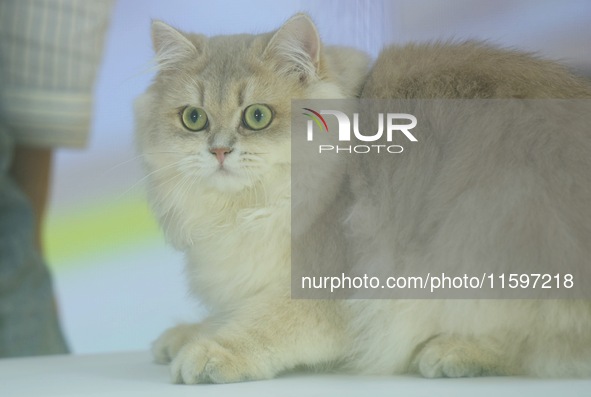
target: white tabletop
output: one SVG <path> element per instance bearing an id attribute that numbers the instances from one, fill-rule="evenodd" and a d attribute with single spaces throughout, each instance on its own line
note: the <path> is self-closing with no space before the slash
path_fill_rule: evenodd
<path id="1" fill-rule="evenodd" d="M 398 377 L 367 377 L 309 374 L 292 374 L 271 380 L 223 385 L 175 385 L 169 383 L 167 367 L 153 364 L 147 352 L 131 352 L 111 354 L 82 356 L 59 356 L 0 360 L 0 397 L 56 396 L 63 397 L 78 396 L 141 397 L 160 396 L 168 397 L 183 396 L 215 397 L 232 396 L 272 397 L 297 396 L 426 396 L 430 397 L 493 396 L 497 397 L 524 396 L 591 396 L 591 380 L 540 380 L 510 377 L 459 379 L 424 379 L 410 376 Z"/>

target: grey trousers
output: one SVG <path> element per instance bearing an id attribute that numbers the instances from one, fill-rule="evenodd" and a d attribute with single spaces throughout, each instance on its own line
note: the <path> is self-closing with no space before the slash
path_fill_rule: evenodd
<path id="1" fill-rule="evenodd" d="M 67 347 L 59 325 L 52 287 L 51 277 L 47 267 L 34 245 L 34 222 L 33 210 L 27 198 L 10 178 L 9 170 L 13 148 L 12 140 L 7 132 L 0 127 L 0 357 L 39 355 L 68 353 Z"/>

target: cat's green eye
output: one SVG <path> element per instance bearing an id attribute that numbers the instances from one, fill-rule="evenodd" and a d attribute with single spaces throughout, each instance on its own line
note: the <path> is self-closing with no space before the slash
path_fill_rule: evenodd
<path id="1" fill-rule="evenodd" d="M 266 105 L 262 104 L 254 104 L 249 106 L 244 110 L 243 117 L 243 123 L 246 128 L 256 131 L 266 128 L 271 122 L 273 117 L 273 113 L 271 109 Z"/>
<path id="2" fill-rule="evenodd" d="M 206 112 L 201 108 L 191 106 L 187 106 L 183 111 L 181 115 L 181 120 L 185 128 L 191 131 L 200 131 L 206 128 L 208 120 Z"/>

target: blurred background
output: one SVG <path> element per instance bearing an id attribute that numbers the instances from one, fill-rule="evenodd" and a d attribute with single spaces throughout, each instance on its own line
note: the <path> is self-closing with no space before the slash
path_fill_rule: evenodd
<path id="1" fill-rule="evenodd" d="M 45 226 L 45 242 L 59 303 L 62 323 L 72 351 L 79 354 L 129 350 L 145 350 L 163 329 L 181 321 L 197 321 L 206 311 L 188 294 L 183 275 L 183 256 L 167 246 L 145 203 L 141 169 L 133 144 L 133 101 L 149 84 L 152 78 L 151 63 L 150 20 L 160 19 L 184 30 L 206 34 L 259 33 L 276 29 L 295 12 L 306 11 L 313 17 L 324 43 L 354 46 L 375 56 L 385 44 L 444 39 L 483 39 L 501 45 L 536 52 L 545 57 L 558 59 L 579 73 L 591 76 L 591 0 L 373 0 L 251 0 L 247 2 L 236 0 L 118 0 L 114 9 L 95 95 L 95 107 L 91 143 L 84 151 L 60 150 L 57 154 L 49 216 Z"/>

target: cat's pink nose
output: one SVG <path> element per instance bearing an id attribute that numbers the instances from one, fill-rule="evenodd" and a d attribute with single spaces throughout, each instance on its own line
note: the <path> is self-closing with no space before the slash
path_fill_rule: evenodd
<path id="1" fill-rule="evenodd" d="M 232 149 L 227 147 L 224 147 L 220 148 L 210 148 L 210 153 L 214 154 L 220 164 L 223 164 L 226 155 L 232 152 Z"/>

